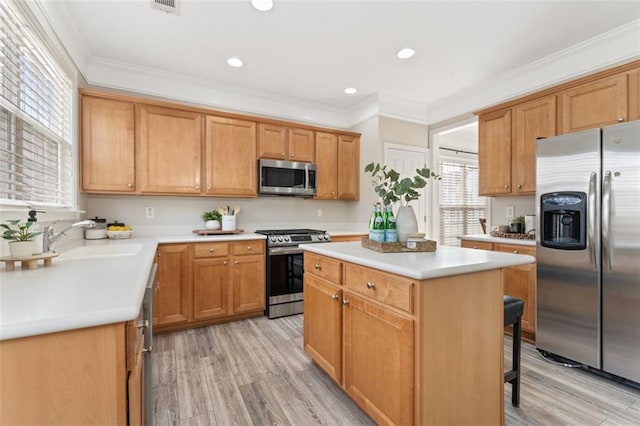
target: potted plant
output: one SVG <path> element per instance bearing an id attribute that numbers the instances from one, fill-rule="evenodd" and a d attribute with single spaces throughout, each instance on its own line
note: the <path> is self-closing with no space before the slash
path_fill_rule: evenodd
<path id="1" fill-rule="evenodd" d="M 412 201 L 419 199 L 421 195 L 420 189 L 425 188 L 429 179 L 440 180 L 441 176 L 425 166 L 416 170 L 416 175 L 412 178 L 407 177 L 401 178 L 399 173 L 392 168 L 372 162 L 366 165 L 364 171 L 371 174 L 374 190 L 381 199 L 384 205 L 388 205 L 400 201 L 400 206 L 396 215 L 396 219 L 398 239 L 402 244 L 406 243 L 407 238 L 410 233 L 414 233 L 418 231 L 418 224 L 412 207 L 407 204 Z"/>
<path id="2" fill-rule="evenodd" d="M 212 211 L 207 211 L 202 214 L 201 217 L 205 223 L 205 229 L 215 230 L 220 229 L 222 216 L 218 211 L 214 210 Z"/>
<path id="3" fill-rule="evenodd" d="M 512 233 L 524 233 L 524 228 L 525 220 L 524 216 L 517 216 L 511 220 L 509 225 L 511 234 Z"/>
<path id="4" fill-rule="evenodd" d="M 42 233 L 43 232 L 35 232 L 30 229 L 35 222 L 30 222 L 28 221 L 21 224 L 19 220 L 7 220 L 7 223 L 0 224 L 0 225 L 4 230 L 2 238 L 9 241 L 9 248 L 11 256 L 16 259 L 24 259 L 32 256 L 36 248 L 34 244 L 34 237 Z"/>

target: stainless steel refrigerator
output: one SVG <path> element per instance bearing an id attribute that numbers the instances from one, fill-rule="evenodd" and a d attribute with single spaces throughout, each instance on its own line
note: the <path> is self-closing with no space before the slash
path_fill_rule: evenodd
<path id="1" fill-rule="evenodd" d="M 537 311 L 536 348 L 629 380 L 640 383 L 640 120 L 613 126 L 537 140 L 537 185 L 536 196 L 538 227 L 536 232 L 537 248 Z"/>

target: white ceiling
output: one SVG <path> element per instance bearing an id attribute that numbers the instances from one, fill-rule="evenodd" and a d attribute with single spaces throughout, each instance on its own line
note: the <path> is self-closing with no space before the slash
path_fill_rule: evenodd
<path id="1" fill-rule="evenodd" d="M 182 0 L 178 17 L 150 8 L 150 0 L 40 0 L 54 3 L 70 28 L 59 29 L 73 35 L 88 63 L 107 60 L 128 67 L 142 67 L 196 79 L 226 88 L 343 110 L 353 109 L 372 97 L 381 95 L 428 104 L 462 93 L 485 82 L 640 18 L 640 1 L 412 1 L 329 1 L 275 0 L 274 10 L 264 13 L 252 8 L 249 0 L 213 1 Z M 418 51 L 412 59 L 402 61 L 395 58 L 395 52 L 406 45 Z M 230 55 L 244 59 L 244 68 L 231 68 L 225 62 Z M 349 85 L 360 89 L 356 95 L 346 96 L 342 90 Z"/>

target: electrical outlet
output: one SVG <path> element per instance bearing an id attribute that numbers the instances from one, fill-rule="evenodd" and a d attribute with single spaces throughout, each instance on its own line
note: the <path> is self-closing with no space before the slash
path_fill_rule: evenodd
<path id="1" fill-rule="evenodd" d="M 507 218 L 514 218 L 515 216 L 515 210 L 514 206 L 507 206 L 505 212 L 506 219 Z"/>
<path id="2" fill-rule="evenodd" d="M 153 219 L 154 217 L 154 207 L 146 207 L 145 210 L 145 217 L 148 219 Z"/>
<path id="3" fill-rule="evenodd" d="M 317 217 L 323 217 L 323 209 L 319 209 L 321 208 L 317 209 Z"/>

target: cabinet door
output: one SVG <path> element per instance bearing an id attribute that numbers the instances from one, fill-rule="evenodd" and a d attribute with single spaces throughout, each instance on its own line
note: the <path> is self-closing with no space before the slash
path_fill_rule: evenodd
<path id="1" fill-rule="evenodd" d="M 82 140 L 81 144 L 82 158 L 82 190 L 86 192 L 135 192 L 135 174 L 134 115 L 134 104 L 127 102 L 83 96 L 82 101 Z"/>
<path id="2" fill-rule="evenodd" d="M 536 264 L 528 264 L 504 268 L 502 271 L 502 277 L 504 285 L 504 294 L 524 300 L 524 310 L 522 318 L 522 330 L 535 334 L 536 316 Z M 496 244 L 495 249 L 497 251 L 535 256 L 536 248 L 532 247 L 504 244 Z"/>
<path id="3" fill-rule="evenodd" d="M 287 129 L 283 126 L 274 125 L 270 124 L 260 123 L 257 128 L 258 130 L 258 136 L 259 158 L 266 158 L 283 160 L 287 158 Z"/>
<path id="4" fill-rule="evenodd" d="M 148 193 L 200 194 L 202 130 L 202 116 L 197 113 L 187 111 L 143 105 L 137 105 L 138 143 L 138 168 L 140 180 L 140 191 Z"/>
<path id="5" fill-rule="evenodd" d="M 205 156 L 206 160 L 206 193 L 212 195 L 257 196 L 257 188 L 256 123 L 248 121 L 231 119 L 207 115 L 206 123 Z"/>
<path id="6" fill-rule="evenodd" d="M 239 313 L 264 310 L 265 306 L 265 257 L 262 255 L 246 255 L 244 256 L 235 256 L 233 263 L 233 313 Z"/>
<path id="7" fill-rule="evenodd" d="M 230 314 L 231 299 L 229 266 L 229 262 L 227 258 L 217 258 L 213 259 L 198 259 L 194 260 L 193 283 L 193 318 L 196 320 L 226 316 Z"/>
<path id="8" fill-rule="evenodd" d="M 628 93 L 629 121 L 640 120 L 640 69 L 636 69 L 628 72 Z"/>
<path id="9" fill-rule="evenodd" d="M 536 154 L 537 138 L 556 136 L 556 96 L 552 95 L 541 99 L 537 99 L 513 107 L 514 114 L 512 150 L 513 159 L 512 166 L 512 194 L 535 194 L 536 188 Z"/>
<path id="10" fill-rule="evenodd" d="M 307 272 L 304 277 L 304 349 L 324 371 L 338 383 L 342 385 L 342 292 L 340 288 Z"/>
<path id="11" fill-rule="evenodd" d="M 145 425 L 145 386 L 144 368 L 145 358 L 140 350 L 136 355 L 134 364 L 130 372 L 127 384 L 128 388 L 128 403 L 129 425 Z"/>
<path id="12" fill-rule="evenodd" d="M 313 131 L 304 129 L 290 128 L 288 131 L 289 160 L 303 162 L 315 162 L 315 136 Z"/>
<path id="13" fill-rule="evenodd" d="M 481 116 L 479 120 L 479 150 L 478 154 L 479 168 L 479 195 L 502 195 L 511 194 L 511 110 L 507 109 Z"/>
<path id="14" fill-rule="evenodd" d="M 414 408 L 414 324 L 412 320 L 391 312 L 382 306 L 367 302 L 348 291 L 344 291 L 344 385 L 346 392 L 379 424 L 413 424 Z"/>
<path id="15" fill-rule="evenodd" d="M 614 124 L 628 119 L 627 108 L 627 74 L 622 74 L 601 79 L 563 91 L 560 96 L 560 103 L 561 107 L 560 114 L 561 129 L 563 134 L 571 132 Z"/>
<path id="16" fill-rule="evenodd" d="M 158 289 L 157 304 L 153 307 L 158 317 L 158 325 L 164 325 L 185 322 L 189 320 L 190 316 L 191 262 L 190 246 L 187 244 L 170 244 L 158 246 Z"/>
<path id="17" fill-rule="evenodd" d="M 317 189 L 315 199 L 337 199 L 337 176 L 338 160 L 337 156 L 338 144 L 338 139 L 336 135 L 327 133 L 316 132 L 315 140 L 316 150 L 316 161 L 317 165 L 316 180 Z"/>
<path id="18" fill-rule="evenodd" d="M 359 138 L 340 135 L 338 138 L 338 199 L 345 200 L 357 200 L 359 197 Z"/>

